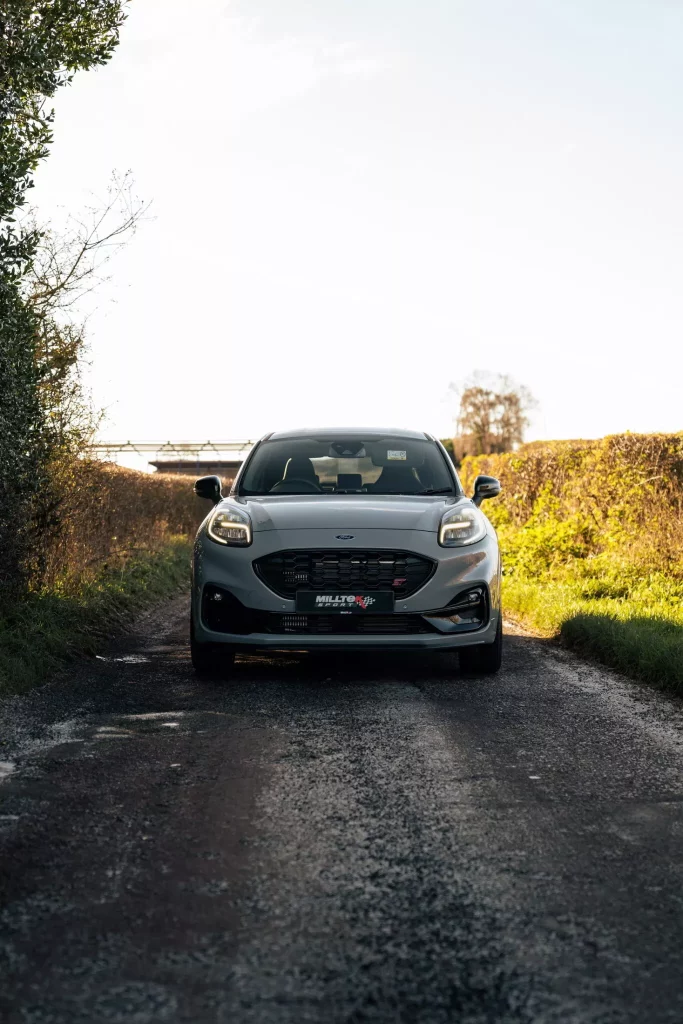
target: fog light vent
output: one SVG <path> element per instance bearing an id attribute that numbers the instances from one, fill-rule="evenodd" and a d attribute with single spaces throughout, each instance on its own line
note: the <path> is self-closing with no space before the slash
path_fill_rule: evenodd
<path id="1" fill-rule="evenodd" d="M 427 614 L 425 618 L 436 625 L 443 632 L 456 632 L 471 631 L 482 628 L 488 619 L 488 607 L 486 589 L 480 586 L 461 593 L 441 611 Z"/>

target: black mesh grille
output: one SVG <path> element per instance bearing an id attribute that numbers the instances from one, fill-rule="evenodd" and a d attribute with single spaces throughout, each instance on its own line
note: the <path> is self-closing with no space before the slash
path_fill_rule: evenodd
<path id="1" fill-rule="evenodd" d="M 310 615 L 292 614 L 279 615 L 267 614 L 267 631 L 278 634 L 321 635 L 404 635 L 438 632 L 419 615 L 370 615 L 366 617 L 358 615 L 336 615 L 314 614 Z"/>
<path id="2" fill-rule="evenodd" d="M 398 599 L 411 596 L 429 579 L 435 568 L 431 560 L 412 553 L 380 550 L 323 550 L 282 551 L 254 561 L 255 571 L 268 587 L 283 598 L 294 598 L 298 589 L 317 591 L 368 591 L 379 590 L 392 591 Z"/>
<path id="3" fill-rule="evenodd" d="M 202 603 L 202 621 L 212 631 L 242 635 L 257 633 L 308 635 L 398 635 L 439 632 L 421 616 L 413 614 L 367 615 L 276 613 L 246 608 L 230 593 L 217 586 L 209 584 L 204 587 Z"/>

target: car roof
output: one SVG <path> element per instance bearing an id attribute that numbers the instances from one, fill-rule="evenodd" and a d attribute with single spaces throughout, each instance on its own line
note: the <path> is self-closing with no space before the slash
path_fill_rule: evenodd
<path id="1" fill-rule="evenodd" d="M 325 440 L 343 437 L 358 437 L 369 440 L 380 439 L 387 437 L 409 439 L 432 440 L 431 435 L 421 431 L 392 428 L 383 429 L 375 427 L 369 428 L 350 427 L 331 428 L 300 428 L 273 432 L 264 436 L 263 440 L 271 440 L 290 439 L 306 437 Z"/>

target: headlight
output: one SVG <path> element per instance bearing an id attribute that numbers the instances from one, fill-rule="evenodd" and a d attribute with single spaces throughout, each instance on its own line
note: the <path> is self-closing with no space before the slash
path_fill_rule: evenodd
<path id="1" fill-rule="evenodd" d="M 247 513 L 234 508 L 224 509 L 218 507 L 213 513 L 208 521 L 207 532 L 209 537 L 220 544 L 234 546 L 249 546 L 252 541 L 251 521 Z"/>
<path id="2" fill-rule="evenodd" d="M 484 517 L 475 507 L 467 505 L 453 509 L 445 514 L 442 520 L 439 535 L 439 544 L 446 547 L 452 547 L 472 544 L 482 539 L 486 533 L 486 523 Z"/>

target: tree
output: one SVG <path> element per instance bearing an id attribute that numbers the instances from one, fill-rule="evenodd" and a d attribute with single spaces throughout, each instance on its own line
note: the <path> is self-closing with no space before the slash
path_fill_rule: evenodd
<path id="1" fill-rule="evenodd" d="M 46 156 L 52 137 L 53 111 L 47 107 L 47 100 L 71 80 L 76 71 L 106 63 L 117 44 L 123 16 L 123 0 L 4 0 L 0 14 L 0 225 L 0 265 L 4 269 L 21 267 L 31 256 L 37 240 L 35 232 L 16 231 L 13 217 L 14 211 L 25 204 L 27 191 L 33 186 L 33 173 L 39 161 Z"/>
<path id="2" fill-rule="evenodd" d="M 38 392 L 39 373 L 34 356 L 34 326 L 32 318 L 15 288 L 4 286 L 0 281 L 0 599 L 19 582 L 27 535 L 26 527 L 30 502 L 39 489 L 41 480 L 40 472 L 46 455 L 45 436 Z"/>
<path id="3" fill-rule="evenodd" d="M 454 440 L 455 455 L 460 458 L 467 454 L 487 454 L 510 451 L 523 442 L 525 430 L 529 423 L 528 412 L 537 404 L 527 388 L 518 384 L 511 377 L 500 375 L 490 376 L 479 371 L 460 387 L 450 385 L 459 397 L 459 408 L 456 421 L 458 434 Z"/>
<path id="4" fill-rule="evenodd" d="M 455 452 L 452 438 L 444 438 L 440 439 L 442 444 L 446 450 L 451 459 L 457 464 L 458 460 Z"/>
<path id="5" fill-rule="evenodd" d="M 83 451 L 91 439 L 100 420 L 82 384 L 81 372 L 86 340 L 86 322 L 79 313 L 79 302 L 106 280 L 106 266 L 121 247 L 127 244 L 148 208 L 133 192 L 132 176 L 130 172 L 121 177 L 113 176 L 105 198 L 76 216 L 70 216 L 63 230 L 57 231 L 50 227 L 39 230 L 36 252 L 22 283 L 26 304 L 33 314 L 35 338 L 35 358 L 39 376 L 38 396 L 49 448 L 49 486 L 43 486 L 32 501 L 32 519 L 29 530 L 34 540 L 25 564 L 33 580 L 42 579 L 46 566 L 45 557 L 48 537 L 54 543 L 64 526 L 62 510 L 66 484 L 72 476 L 74 458 Z"/>
<path id="6" fill-rule="evenodd" d="M 51 138 L 53 114 L 47 103 L 60 86 L 66 85 L 77 71 L 107 62 L 116 46 L 123 18 L 124 0 L 4 0 L 0 9 L 0 594 L 20 584 L 32 500 L 44 483 L 44 470 L 49 459 L 50 433 L 40 394 L 42 372 L 38 356 L 39 318 L 23 294 L 22 279 L 31 267 L 41 234 L 35 226 L 17 224 L 16 212 L 24 206 L 37 164 L 46 156 Z"/>
<path id="7" fill-rule="evenodd" d="M 71 215 L 62 231 L 39 227 L 33 213 L 30 218 L 38 236 L 34 257 L 21 283 L 25 299 L 34 316 L 36 337 L 36 358 L 40 376 L 39 388 L 42 408 L 47 416 L 55 444 L 67 450 L 79 449 L 92 435 L 96 422 L 90 403 L 82 388 L 79 371 L 86 344 L 86 323 L 78 312 L 81 300 L 107 280 L 106 267 L 118 251 L 129 242 L 149 207 L 134 194 L 132 175 L 130 171 L 122 176 L 113 175 L 104 198 L 77 215 Z"/>

